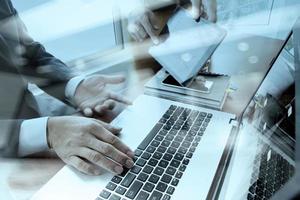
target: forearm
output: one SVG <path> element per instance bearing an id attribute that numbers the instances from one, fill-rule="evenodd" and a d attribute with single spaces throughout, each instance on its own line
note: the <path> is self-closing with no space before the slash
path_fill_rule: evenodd
<path id="1" fill-rule="evenodd" d="M 5 157 L 22 157 L 30 155 L 48 150 L 47 142 L 46 138 L 47 128 L 47 121 L 48 117 L 38 118 L 28 120 L 14 119 L 5 119 L 0 120 L 0 156 Z M 43 99 L 39 98 L 37 100 L 38 105 L 36 111 L 42 116 L 50 116 L 51 113 L 56 115 L 65 114 L 72 114 L 77 111 L 71 108 L 70 108 L 57 100 L 55 102 L 53 96 L 51 101 L 50 96 L 47 97 L 42 91 L 32 90 L 33 94 L 46 96 Z M 69 83 L 73 86 L 74 90 L 64 91 L 65 92 L 69 92 L 70 98 L 71 98 L 80 82 L 77 81 Z M 8 117 L 0 116 L 3 118 L 7 118 Z M 42 109 L 41 111 L 40 106 Z"/>
<path id="2" fill-rule="evenodd" d="M 45 80 L 61 82 L 67 81 L 75 76 L 74 72 L 63 62 L 48 52 L 46 50 L 44 46 L 40 43 L 31 38 L 27 31 L 26 27 L 22 20 L 20 19 L 16 10 L 15 11 L 15 20 L 18 24 L 18 28 L 19 40 L 21 46 L 22 44 L 22 52 L 21 56 L 27 61 L 23 68 L 24 73 L 29 73 L 30 75 L 45 78 Z"/>
<path id="3" fill-rule="evenodd" d="M 18 69 L 20 74 L 27 75 L 33 79 L 28 81 L 35 83 L 48 93 L 55 97 L 59 99 L 64 99 L 65 87 L 68 81 L 76 75 L 74 71 L 64 63 L 48 52 L 46 50 L 43 45 L 38 42 L 34 41 L 29 35 L 24 24 L 17 14 L 17 11 L 14 11 L 15 15 L 15 20 L 18 25 L 18 32 L 20 44 L 22 47 L 22 52 L 21 57 L 26 61 L 24 65 Z M 42 84 L 36 83 L 36 78 L 42 79 Z"/>
<path id="4" fill-rule="evenodd" d="M 144 6 L 148 9 L 152 10 L 157 18 L 158 19 L 157 23 L 158 27 L 160 27 L 157 33 L 160 34 L 166 25 L 169 19 L 176 10 L 178 5 L 178 4 L 177 0 L 159 1 L 145 0 L 141 0 L 144 1 Z"/>
<path id="5" fill-rule="evenodd" d="M 23 157 L 48 150 L 46 135 L 47 131 L 47 118 L 35 118 L 37 119 L 25 120 L 1 120 L 0 122 L 1 132 L 0 153 L 0 157 L 11 158 Z"/>
<path id="6" fill-rule="evenodd" d="M 37 153 L 42 152 L 49 149 L 48 147 L 47 140 L 47 125 L 48 117 L 43 117 L 45 118 L 39 118 L 22 121 L 24 122 L 21 125 L 19 137 L 18 154 L 19 157 L 23 157 L 31 155 Z"/>
<path id="7" fill-rule="evenodd" d="M 0 156 L 3 157 L 17 157 L 18 155 L 18 151 L 19 137 L 20 127 L 23 121 L 24 120 L 10 120 L 6 119 L 8 120 L 0 120 L 0 130 L 1 128 L 0 135 Z"/>

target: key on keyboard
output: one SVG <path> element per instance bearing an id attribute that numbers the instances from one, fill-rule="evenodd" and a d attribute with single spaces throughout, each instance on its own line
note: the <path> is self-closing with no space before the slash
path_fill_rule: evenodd
<path id="1" fill-rule="evenodd" d="M 294 167 L 285 159 L 278 153 L 277 153 L 267 144 L 262 144 L 264 145 L 262 153 L 259 150 L 257 153 L 254 165 L 252 176 L 253 177 L 251 181 L 252 185 L 249 188 L 247 198 L 248 200 L 257 199 L 270 199 L 274 194 L 276 192 L 293 176 L 294 172 Z"/>
<path id="2" fill-rule="evenodd" d="M 169 200 L 174 192 L 182 177 L 206 129 L 209 125 L 210 120 L 213 116 L 212 114 L 189 109 L 172 105 L 153 128 L 135 151 L 135 165 L 131 170 L 126 169 L 121 175 L 113 177 L 104 190 L 100 193 L 98 198 L 103 199 L 120 199 L 123 195 L 127 198 L 131 199 L 146 200 Z"/>

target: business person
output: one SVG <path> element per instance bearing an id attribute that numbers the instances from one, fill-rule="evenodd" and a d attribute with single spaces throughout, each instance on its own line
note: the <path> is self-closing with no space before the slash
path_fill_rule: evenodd
<path id="1" fill-rule="evenodd" d="M 158 1 L 154 2 L 150 0 L 142 0 L 140 6 L 130 14 L 129 18 L 128 27 L 128 31 L 134 40 L 141 42 L 150 37 L 154 44 L 159 44 L 159 36 L 157 32 L 159 32 L 165 24 L 160 24 L 161 18 L 167 18 L 175 12 L 177 7 L 186 5 L 187 3 L 191 3 L 192 9 L 193 19 L 197 20 L 202 17 L 212 22 L 216 22 L 217 18 L 217 10 L 216 6 L 217 6 L 216 0 L 176 0 Z"/>
<path id="2" fill-rule="evenodd" d="M 85 115 L 90 117 L 99 114 L 104 114 L 109 110 L 114 108 L 117 103 L 130 103 L 127 99 L 106 89 L 106 84 L 117 84 L 124 81 L 124 77 L 116 76 L 104 76 L 98 75 L 87 77 L 76 76 L 65 64 L 47 52 L 44 47 L 29 36 L 24 25 L 20 19 L 10 0 L 0 0 L 0 90 L 1 94 L 0 103 L 0 155 L 6 157 L 24 157 L 50 149 L 53 149 L 64 162 L 82 172 L 87 174 L 98 175 L 103 168 L 117 174 L 122 173 L 124 167 L 129 168 L 133 166 L 133 152 L 117 137 L 121 129 L 110 125 L 98 120 L 81 116 L 72 116 L 72 112 L 68 112 L 59 105 L 61 111 L 60 116 L 39 117 L 43 115 L 35 107 L 30 100 L 36 94 L 40 94 L 39 90 L 29 92 L 29 82 L 38 85 L 54 97 L 45 99 L 44 106 L 48 109 L 58 106 L 56 98 L 65 102 L 69 101 Z"/>

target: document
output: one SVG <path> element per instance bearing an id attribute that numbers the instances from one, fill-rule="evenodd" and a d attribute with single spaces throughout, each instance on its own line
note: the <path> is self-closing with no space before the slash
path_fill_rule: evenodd
<path id="1" fill-rule="evenodd" d="M 166 40 L 158 45 L 153 46 L 149 49 L 149 53 L 161 64 L 163 68 L 167 71 L 182 85 L 197 74 L 213 53 L 217 47 L 222 41 L 226 35 L 226 31 L 214 24 L 202 19 L 198 23 L 193 19 L 190 13 L 185 10 L 180 9 L 172 16 L 168 22 L 169 35 Z"/>

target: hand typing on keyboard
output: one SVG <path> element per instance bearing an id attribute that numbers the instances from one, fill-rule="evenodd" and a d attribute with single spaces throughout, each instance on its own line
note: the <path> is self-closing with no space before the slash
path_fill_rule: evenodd
<path id="1" fill-rule="evenodd" d="M 135 164 L 130 170 L 126 169 L 122 174 L 113 177 L 104 190 L 101 191 L 97 200 L 102 200 L 106 199 L 113 200 L 119 200 L 127 198 L 127 199 L 146 200 L 170 200 L 186 169 L 210 121 L 213 116 L 212 114 L 172 105 L 169 108 L 138 147 L 135 151 L 135 156 L 134 160 Z"/>
<path id="2" fill-rule="evenodd" d="M 48 123 L 48 144 L 57 154 L 63 161 L 80 171 L 86 174 L 93 175 L 99 175 L 101 172 L 101 167 L 115 174 L 121 174 L 123 171 L 123 167 L 127 168 L 131 168 L 134 163 L 132 159 L 134 154 L 116 135 L 120 133 L 120 129 L 94 119 L 72 116 L 74 117 L 57 117 L 49 118 Z"/>

